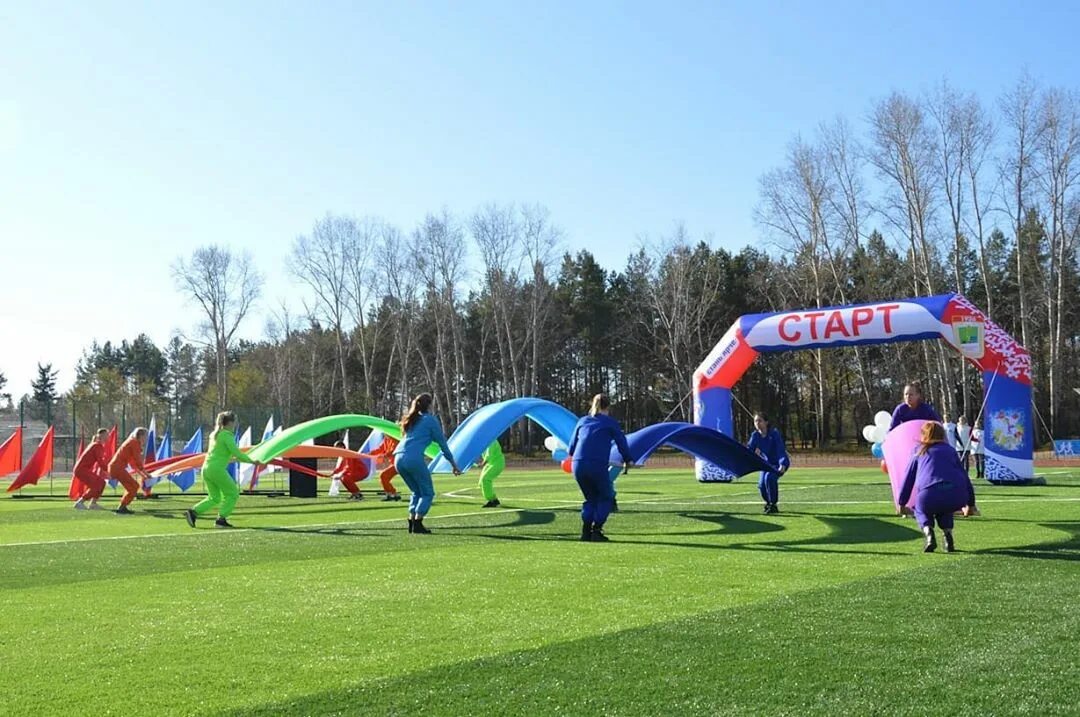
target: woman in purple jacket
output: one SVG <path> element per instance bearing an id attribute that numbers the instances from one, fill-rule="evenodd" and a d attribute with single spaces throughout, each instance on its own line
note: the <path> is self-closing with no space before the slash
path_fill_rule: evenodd
<path id="1" fill-rule="evenodd" d="M 919 383 L 912 382 L 905 385 L 903 396 L 905 401 L 897 405 L 893 412 L 889 429 L 890 431 L 902 423 L 913 420 L 927 420 L 941 422 L 941 418 L 929 403 L 924 402 L 922 389 Z"/>
<path id="2" fill-rule="evenodd" d="M 929 422 L 923 426 L 920 443 L 908 467 L 905 480 L 898 499 L 898 511 L 902 514 L 908 511 L 906 506 L 915 487 L 919 489 L 914 508 L 914 515 L 926 538 L 924 552 L 933 552 L 937 546 L 934 530 L 935 521 L 944 533 L 945 552 L 954 552 L 955 546 L 952 532 L 954 525 L 954 513 L 961 509 L 965 516 L 975 513 L 975 497 L 973 487 L 961 464 L 956 452 L 946 441 L 945 431 L 941 423 Z"/>

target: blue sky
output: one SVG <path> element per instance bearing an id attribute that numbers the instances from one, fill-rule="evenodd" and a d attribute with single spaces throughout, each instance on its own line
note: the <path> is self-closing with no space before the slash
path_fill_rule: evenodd
<path id="1" fill-rule="evenodd" d="M 199 245 L 215 243 L 252 251 L 268 279 L 262 309 L 284 297 L 300 308 L 284 262 L 293 239 L 327 211 L 378 215 L 407 229 L 443 205 L 461 215 L 488 201 L 540 202 L 565 230 L 568 250 L 589 247 L 608 268 L 620 268 L 639 234 L 662 234 L 683 220 L 694 235 L 712 234 L 716 245 L 737 249 L 759 238 L 752 220 L 759 176 L 780 161 L 790 138 L 840 114 L 860 125 L 873 101 L 896 89 L 918 94 L 944 78 L 990 102 L 1026 68 L 1043 83 L 1075 85 L 1080 71 L 1074 48 L 1080 4 L 783 2 L 779 3 L 223 3 L 30 3 L 0 0 L 0 365 L 17 397 L 28 389 L 38 361 L 54 362 L 66 389 L 80 351 L 94 339 L 119 341 L 145 331 L 160 344 L 194 324 L 170 281 L 169 263 Z M 264 313 L 260 310 L 246 326 L 249 337 L 261 334 Z"/>

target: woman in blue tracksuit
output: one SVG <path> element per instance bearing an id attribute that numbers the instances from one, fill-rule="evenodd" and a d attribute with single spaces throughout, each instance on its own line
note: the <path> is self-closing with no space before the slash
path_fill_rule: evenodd
<path id="1" fill-rule="evenodd" d="M 579 420 L 575 427 L 569 447 L 573 474 L 585 499 L 582 505 L 581 515 L 583 523 L 581 541 L 605 542 L 609 539 L 601 531 L 612 509 L 614 494 L 613 482 L 609 476 L 610 455 L 612 443 L 616 445 L 624 461 L 624 471 L 628 471 L 632 460 L 626 438 L 617 422 L 608 415 L 610 400 L 605 394 L 598 394 L 593 398 L 589 414 Z"/>
<path id="2" fill-rule="evenodd" d="M 432 394 L 423 393 L 414 398 L 407 413 L 402 418 L 400 424 L 403 436 L 394 453 L 395 468 L 411 491 L 409 510 L 408 528 L 410 533 L 425 534 L 432 532 L 423 525 L 423 518 L 430 509 L 435 493 L 431 475 L 425 457 L 425 450 L 432 443 L 436 443 L 452 467 L 454 475 L 462 475 L 450 450 L 438 419 L 430 414 Z"/>
<path id="3" fill-rule="evenodd" d="M 759 491 L 765 503 L 764 514 L 778 513 L 778 478 L 785 473 L 790 466 L 790 460 L 781 434 L 778 429 L 770 428 L 767 417 L 764 413 L 759 412 L 754 415 L 754 422 L 757 430 L 753 432 L 748 443 L 748 448 L 755 452 L 770 464 L 778 467 L 779 471 L 762 471 L 758 483 Z"/>

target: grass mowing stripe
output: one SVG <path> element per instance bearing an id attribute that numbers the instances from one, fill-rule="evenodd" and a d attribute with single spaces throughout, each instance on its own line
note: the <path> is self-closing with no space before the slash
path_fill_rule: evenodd
<path id="1" fill-rule="evenodd" d="M 256 530 L 264 530 L 273 529 L 268 527 L 252 528 L 237 527 L 225 530 L 215 529 L 165 533 L 90 537 L 53 540 L 0 543 L 0 548 L 105 541 L 181 537 L 197 537 L 213 534 L 236 534 Z M 432 514 L 424 518 L 430 522 L 442 519 L 514 513 L 565 508 L 572 505 L 580 504 L 580 500 L 565 500 L 541 507 L 525 508 L 499 508 L 470 512 L 461 512 Z M 382 519 L 300 524 L 291 524 L 281 527 L 282 530 L 295 529 L 310 529 L 379 524 L 400 524 L 404 519 L 398 517 Z M 624 506 L 639 503 L 660 504 L 662 502 L 653 499 L 623 501 Z M 120 520 L 130 520 L 128 517 Z"/>
<path id="2" fill-rule="evenodd" d="M 926 565 L 882 577 L 774 598 L 767 601 L 634 629 L 444 666 L 404 676 L 358 681 L 351 686 L 290 700 L 221 712 L 232 717 L 321 714 L 442 715 L 479 714 L 522 715 L 573 714 L 664 715 L 1007 714 L 1075 715 L 1080 666 L 1075 653 L 1075 635 L 1080 633 L 1080 614 L 1070 608 L 1068 574 L 1079 555 L 1061 560 L 995 562 L 983 556 L 941 564 L 936 556 L 926 556 Z M 1076 538 L 1047 546 L 1047 556 L 1080 549 Z M 1029 611 L 1033 594 L 1050 603 L 1034 621 Z"/>

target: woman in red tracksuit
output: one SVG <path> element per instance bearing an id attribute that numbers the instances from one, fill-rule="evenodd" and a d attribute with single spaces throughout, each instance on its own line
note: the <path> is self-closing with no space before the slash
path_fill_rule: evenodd
<path id="1" fill-rule="evenodd" d="M 391 483 L 392 479 L 398 475 L 394 460 L 394 453 L 400 441 L 384 434 L 381 444 L 369 454 L 374 457 L 377 463 L 387 462 L 387 467 L 380 472 L 379 477 L 384 494 L 383 501 L 401 501 L 401 496 Z"/>
<path id="2" fill-rule="evenodd" d="M 148 432 L 146 428 L 138 427 L 133 432 L 121 445 L 109 462 L 108 467 L 109 477 L 119 482 L 126 489 L 116 513 L 122 515 L 133 514 L 128 506 L 135 498 L 140 486 L 127 470 L 129 466 L 139 475 L 144 478 L 149 477 L 143 468 L 145 452 L 145 442 Z"/>
<path id="3" fill-rule="evenodd" d="M 331 477 L 340 480 L 350 494 L 350 500 L 361 500 L 364 499 L 356 483 L 367 478 L 369 474 L 367 466 L 363 460 L 355 458 L 339 458 Z M 343 441 L 337 441 L 334 446 L 345 450 L 346 446 Z"/>
<path id="4" fill-rule="evenodd" d="M 74 504 L 75 510 L 103 510 L 98 501 L 104 489 L 108 472 L 108 462 L 104 444 L 107 436 L 107 429 L 99 429 L 90 444 L 78 458 L 73 470 L 73 476 L 79 480 L 85 486 L 83 491 Z"/>

